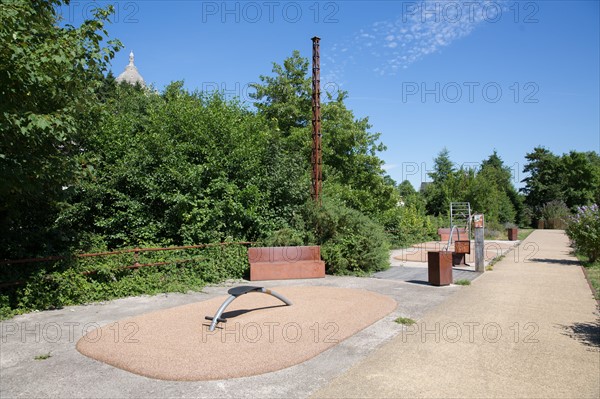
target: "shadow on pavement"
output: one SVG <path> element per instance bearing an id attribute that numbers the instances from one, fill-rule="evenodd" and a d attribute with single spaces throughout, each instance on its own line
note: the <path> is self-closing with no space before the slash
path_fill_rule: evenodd
<path id="1" fill-rule="evenodd" d="M 548 258 L 532 258 L 527 261 L 532 262 L 539 262 L 556 264 L 569 265 L 580 265 L 580 262 L 576 260 L 553 259 Z"/>
<path id="2" fill-rule="evenodd" d="M 408 283 L 421 285 L 425 285 L 430 286 L 430 283 L 428 281 L 416 280 L 408 280 L 404 282 Z"/>
<path id="3" fill-rule="evenodd" d="M 595 323 L 575 323 L 571 325 L 557 325 L 557 327 L 563 330 L 562 334 L 570 337 L 587 346 L 588 346 L 600 349 L 600 319 Z"/>

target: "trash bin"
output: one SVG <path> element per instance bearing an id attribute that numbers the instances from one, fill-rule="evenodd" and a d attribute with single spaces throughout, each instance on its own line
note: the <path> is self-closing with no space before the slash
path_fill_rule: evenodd
<path id="1" fill-rule="evenodd" d="M 439 286 L 451 285 L 453 281 L 452 274 L 453 252 L 449 251 L 428 251 L 428 277 L 430 285 Z"/>
<path id="2" fill-rule="evenodd" d="M 508 228 L 507 230 L 508 236 L 508 240 L 510 241 L 514 241 L 518 240 L 518 228 Z"/>

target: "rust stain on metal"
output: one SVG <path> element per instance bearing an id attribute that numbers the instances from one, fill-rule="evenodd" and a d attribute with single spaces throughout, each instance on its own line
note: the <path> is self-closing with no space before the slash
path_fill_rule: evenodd
<path id="1" fill-rule="evenodd" d="M 312 38 L 313 46 L 312 73 L 312 110 L 313 114 L 312 125 L 312 135 L 313 141 L 311 161 L 312 167 L 312 181 L 311 194 L 312 198 L 317 204 L 321 204 L 322 178 L 322 156 L 321 139 L 322 135 L 321 130 L 320 77 L 320 38 L 316 36 Z"/>

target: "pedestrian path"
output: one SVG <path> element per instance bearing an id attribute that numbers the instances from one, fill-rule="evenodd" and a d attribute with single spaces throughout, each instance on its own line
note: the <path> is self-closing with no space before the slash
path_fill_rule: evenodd
<path id="1" fill-rule="evenodd" d="M 315 397 L 530 397 L 561 397 L 600 398 L 600 332 L 598 308 L 580 267 L 570 252 L 569 241 L 562 230 L 538 230 L 531 234 L 521 245 L 472 284 L 426 314 L 413 325 L 405 327 L 404 331 L 315 393 Z"/>
<path id="2" fill-rule="evenodd" d="M 429 278 L 427 264 L 423 264 L 422 266 L 392 266 L 387 270 L 373 274 L 374 278 L 384 279 L 399 280 L 412 283 L 423 284 L 428 284 Z M 475 268 L 465 266 L 467 267 L 453 267 L 452 275 L 453 281 L 462 280 L 467 280 L 472 281 L 482 274 L 473 270 Z"/>

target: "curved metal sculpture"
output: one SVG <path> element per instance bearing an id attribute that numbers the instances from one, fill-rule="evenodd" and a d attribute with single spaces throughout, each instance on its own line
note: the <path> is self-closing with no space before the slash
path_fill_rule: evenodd
<path id="1" fill-rule="evenodd" d="M 214 317 L 208 316 L 204 317 L 208 320 L 212 320 L 209 330 L 213 332 L 218 322 L 226 322 L 226 319 L 222 319 L 221 315 L 233 300 L 242 295 L 253 292 L 268 294 L 277 298 L 283 302 L 288 306 L 292 305 L 292 302 L 280 294 L 267 288 L 255 286 L 240 286 L 229 289 L 228 292 L 230 295 L 218 309 Z"/>

